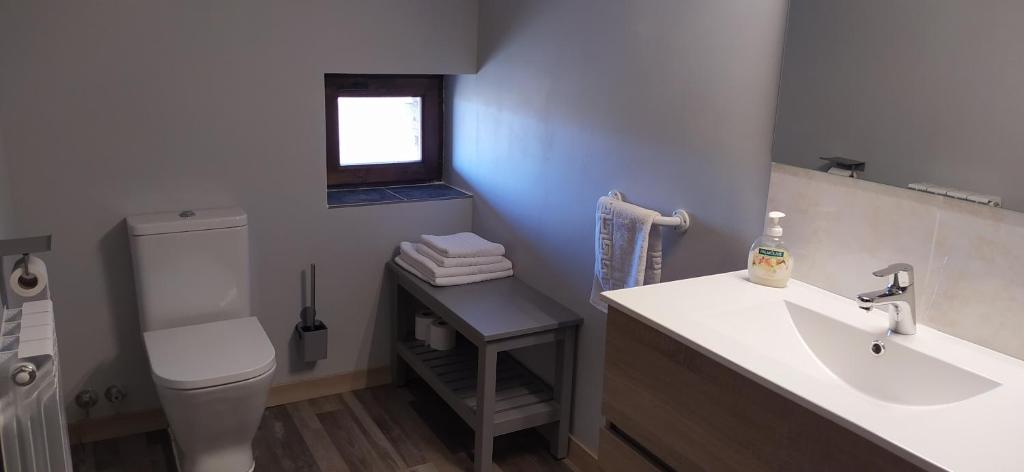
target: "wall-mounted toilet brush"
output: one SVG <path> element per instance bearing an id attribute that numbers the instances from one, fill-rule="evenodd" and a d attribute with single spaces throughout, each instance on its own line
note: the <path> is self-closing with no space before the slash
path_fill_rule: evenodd
<path id="1" fill-rule="evenodd" d="M 316 268 L 315 264 L 310 264 L 309 274 L 307 283 L 309 287 L 309 296 L 307 305 L 303 307 L 300 313 L 300 317 L 303 328 L 307 330 L 311 329 L 315 326 L 316 320 Z"/>
<path id="2" fill-rule="evenodd" d="M 309 290 L 308 304 L 302 308 L 300 314 L 300 319 L 295 328 L 299 345 L 299 351 L 304 362 L 314 362 L 327 357 L 327 326 L 321 321 L 317 319 L 316 304 L 316 269 L 315 264 L 311 264 L 308 272 L 307 283 Z"/>

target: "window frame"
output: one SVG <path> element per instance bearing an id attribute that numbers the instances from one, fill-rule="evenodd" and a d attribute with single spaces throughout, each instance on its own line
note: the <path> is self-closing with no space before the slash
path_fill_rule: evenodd
<path id="1" fill-rule="evenodd" d="M 367 186 L 382 186 L 435 182 L 442 181 L 443 107 L 443 76 L 437 75 L 351 74 L 325 74 L 326 156 L 327 186 L 337 188 Z M 417 162 L 370 164 L 340 166 L 337 98 L 342 97 L 391 97 L 396 96 L 421 97 L 421 160 Z"/>

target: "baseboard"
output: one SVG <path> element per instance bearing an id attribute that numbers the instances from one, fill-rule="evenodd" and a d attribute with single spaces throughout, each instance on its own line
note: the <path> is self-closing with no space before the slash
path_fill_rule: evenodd
<path id="1" fill-rule="evenodd" d="M 272 386 L 268 394 L 267 407 L 296 402 L 386 384 L 391 381 L 390 368 L 377 368 L 367 370 L 316 378 L 292 383 Z M 167 428 L 167 422 L 162 410 L 158 408 L 146 410 L 124 413 L 98 418 L 92 418 L 76 421 L 69 425 L 69 439 L 72 444 L 85 443 L 120 437 Z"/>
<path id="2" fill-rule="evenodd" d="M 69 440 L 71 444 L 76 444 L 93 442 L 166 428 L 167 422 L 162 410 L 160 408 L 118 414 L 97 418 L 88 418 L 76 421 L 69 425 Z"/>
<path id="3" fill-rule="evenodd" d="M 576 472 L 601 472 L 596 455 L 580 443 L 570 435 L 568 454 L 566 461 Z"/>
<path id="4" fill-rule="evenodd" d="M 306 380 L 293 383 L 273 386 L 270 390 L 267 403 L 267 407 L 296 402 L 386 384 L 391 381 L 391 371 L 390 367 L 384 367 Z"/>

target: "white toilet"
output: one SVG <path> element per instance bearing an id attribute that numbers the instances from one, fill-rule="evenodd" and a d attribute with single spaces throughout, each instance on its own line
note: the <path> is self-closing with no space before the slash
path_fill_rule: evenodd
<path id="1" fill-rule="evenodd" d="M 239 208 L 229 208 L 140 215 L 127 218 L 143 336 L 158 394 L 169 423 L 180 469 L 186 472 L 241 472 L 254 469 L 252 441 L 261 419 L 276 363 L 274 349 L 262 327 L 250 309 L 248 231 L 246 214 Z"/>

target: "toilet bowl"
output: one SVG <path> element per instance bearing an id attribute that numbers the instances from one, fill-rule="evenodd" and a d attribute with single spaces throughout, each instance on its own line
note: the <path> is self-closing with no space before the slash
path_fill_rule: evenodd
<path id="1" fill-rule="evenodd" d="M 246 471 L 253 468 L 252 440 L 260 423 L 270 385 L 276 366 L 273 348 L 256 317 L 242 318 L 146 332 L 144 338 L 157 391 L 170 427 L 180 470 L 187 472 Z"/>
<path id="2" fill-rule="evenodd" d="M 247 217 L 241 209 L 228 208 L 142 215 L 127 218 L 140 312 L 140 323 L 154 383 L 169 425 L 179 469 L 185 472 L 246 472 L 254 469 L 252 441 L 260 423 L 276 365 L 275 350 L 262 326 L 250 311 Z"/>
<path id="3" fill-rule="evenodd" d="M 198 390 L 180 390 L 158 387 L 158 394 L 169 423 L 179 470 L 188 472 L 225 471 L 250 471 L 254 469 L 252 441 L 261 419 L 274 369 L 256 378 L 230 384 Z"/>

